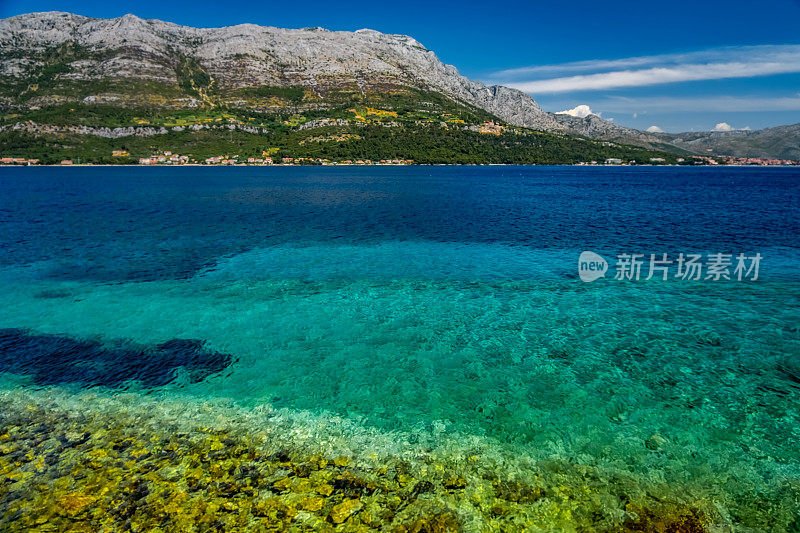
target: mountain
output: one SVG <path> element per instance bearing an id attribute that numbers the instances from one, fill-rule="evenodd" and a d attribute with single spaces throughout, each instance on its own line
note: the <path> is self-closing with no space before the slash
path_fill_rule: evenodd
<path id="1" fill-rule="evenodd" d="M 55 12 L 23 15 L 3 20 L 0 24 L 0 46 L 4 51 L 0 65 L 0 75 L 14 77 L 48 74 L 39 71 L 55 53 L 69 60 L 69 72 L 60 73 L 60 79 L 78 83 L 103 79 L 135 79 L 170 84 L 188 83 L 207 92 L 213 82 L 223 101 L 230 101 L 236 89 L 257 86 L 301 86 L 321 96 L 335 90 L 383 91 L 409 87 L 438 92 L 485 110 L 514 125 L 549 131 L 566 131 L 551 115 L 543 111 L 530 96 L 517 90 L 496 86 L 488 87 L 459 75 L 456 69 L 439 61 L 435 54 L 409 36 L 389 35 L 370 30 L 352 32 L 330 31 L 321 28 L 283 29 L 247 24 L 223 28 L 191 28 L 154 20 L 143 20 L 132 15 L 106 20 Z M 95 95 L 95 101 L 110 101 L 117 95 L 110 91 Z M 47 96 L 31 100 L 49 103 Z M 177 99 L 174 104 L 193 104 Z"/>
<path id="2" fill-rule="evenodd" d="M 665 150 L 682 154 L 693 153 L 690 149 L 675 145 L 665 138 L 646 132 L 618 125 L 603 119 L 595 114 L 590 114 L 584 117 L 578 117 L 565 114 L 553 114 L 554 118 L 571 132 L 589 138 L 639 146 L 652 149 Z"/>
<path id="3" fill-rule="evenodd" d="M 573 162 L 611 157 L 640 160 L 706 150 L 705 141 L 678 136 L 657 135 L 615 125 L 594 115 L 582 118 L 546 113 L 527 93 L 501 86 L 487 86 L 460 75 L 455 67 L 442 63 L 434 53 L 409 36 L 385 34 L 366 29 L 351 32 L 326 30 L 321 28 L 285 29 L 247 24 L 221 28 L 194 28 L 128 15 L 114 19 L 99 19 L 59 12 L 25 14 L 0 21 L 0 148 L 19 154 L 24 150 L 51 159 L 80 153 L 88 160 L 103 159 L 113 149 L 141 156 L 160 149 L 180 148 L 200 157 L 228 152 L 255 154 L 280 151 L 281 155 L 350 159 L 382 156 L 432 162 Z"/>
<path id="4" fill-rule="evenodd" d="M 758 130 L 711 131 L 701 132 L 667 133 L 651 133 L 617 125 L 594 114 L 582 118 L 564 114 L 555 114 L 554 118 L 568 128 L 570 132 L 590 138 L 668 151 L 678 154 L 698 154 L 708 156 L 722 156 L 793 160 L 800 160 L 800 124 L 782 126 Z"/>
<path id="5" fill-rule="evenodd" d="M 670 144 L 695 153 L 735 156 L 735 157 L 766 158 L 793 160 L 800 160 L 800 124 L 796 124 L 751 131 L 747 130 L 739 130 L 720 132 L 693 132 L 673 134 L 662 133 L 655 136 Z"/>

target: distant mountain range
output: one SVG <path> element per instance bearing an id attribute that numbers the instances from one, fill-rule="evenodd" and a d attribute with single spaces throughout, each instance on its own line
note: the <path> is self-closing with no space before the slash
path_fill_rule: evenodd
<path id="1" fill-rule="evenodd" d="M 800 160 L 800 124 L 781 126 L 759 130 L 712 131 L 675 133 L 652 133 L 624 127 L 602 119 L 598 115 L 591 114 L 583 118 L 562 114 L 554 114 L 555 118 L 574 132 L 588 137 L 647 147 L 691 154 L 712 155 L 753 158 L 771 158 L 789 160 Z"/>
<path id="2" fill-rule="evenodd" d="M 709 153 L 741 157 L 764 158 L 774 158 L 792 160 L 800 160 L 800 124 L 795 124 L 751 131 L 747 130 L 726 131 L 694 132 L 671 134 L 663 133 L 654 135 L 671 144 L 695 153 L 705 154 Z"/>
<path id="3" fill-rule="evenodd" d="M 346 153 L 342 146 L 374 145 L 362 139 L 396 134 L 373 131 L 375 127 L 407 129 L 432 125 L 449 127 L 448 150 L 458 154 L 471 134 L 496 134 L 501 140 L 483 142 L 486 153 L 500 153 L 504 147 L 523 146 L 529 155 L 546 139 L 544 150 L 579 150 L 584 157 L 614 155 L 624 145 L 677 154 L 719 154 L 760 157 L 800 158 L 800 125 L 751 132 L 654 134 L 615 125 L 595 115 L 582 118 L 545 112 L 530 96 L 517 90 L 468 80 L 411 37 L 361 30 L 353 32 L 331 31 L 320 28 L 284 29 L 247 24 L 215 29 L 187 27 L 128 15 L 115 19 L 98 19 L 58 12 L 26 14 L 0 20 L 0 106 L 3 110 L 2 132 L 16 135 L 0 141 L 0 147 L 20 142 L 20 134 L 47 140 L 46 145 L 59 154 L 67 152 L 56 136 L 92 135 L 99 138 L 146 137 L 191 131 L 208 134 L 223 125 L 238 135 L 283 132 L 284 137 L 274 138 L 298 151 L 302 141 L 328 146 L 316 153 Z M 439 134 L 427 128 L 421 136 L 430 141 Z M 533 130 L 553 134 L 536 141 Z M 505 134 L 521 135 L 525 142 L 510 141 Z M 577 145 L 580 137 L 598 142 Z M 638 152 L 630 150 L 621 156 L 633 158 Z M 133 142 L 135 150 L 145 150 L 144 144 Z M 313 129 L 322 128 L 320 135 L 309 136 Z"/>

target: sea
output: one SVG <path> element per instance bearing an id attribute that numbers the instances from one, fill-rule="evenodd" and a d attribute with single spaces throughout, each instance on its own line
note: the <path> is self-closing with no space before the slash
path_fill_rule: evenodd
<path id="1" fill-rule="evenodd" d="M 149 432 L 151 440 L 209 430 L 259 436 L 265 449 L 279 444 L 288 456 L 310 452 L 345 458 L 368 476 L 394 461 L 406 466 L 390 482 L 445 528 L 467 531 L 800 531 L 800 168 L 743 167 L 414 166 L 400 167 L 305 167 L 41 167 L 0 169 L 0 478 L 0 524 L 10 529 L 37 512 L 52 524 L 99 524 L 91 509 L 119 492 L 113 485 L 80 500 L 81 478 L 64 469 L 65 442 L 76 443 L 79 458 L 118 448 L 104 428 Z M 341 483 L 318 511 L 280 500 L 296 513 L 249 519 L 270 521 L 283 527 L 385 529 L 406 519 L 401 511 L 364 518 L 373 503 L 382 509 L 381 490 L 337 496 Z M 133 461 L 115 463 L 117 479 L 139 476 Z M 464 481 L 436 483 L 438 461 Z M 433 480 L 409 496 L 403 476 Z M 56 486 L 72 499 L 45 502 Z M 93 449 L 69 436 L 83 427 Z M 507 483 L 533 488 L 508 495 Z M 36 455 L 49 441 L 59 453 Z M 140 515 L 114 517 L 116 528 Z M 284 497 L 272 486 L 258 496 Z M 222 519 L 215 527 L 236 528 Z"/>

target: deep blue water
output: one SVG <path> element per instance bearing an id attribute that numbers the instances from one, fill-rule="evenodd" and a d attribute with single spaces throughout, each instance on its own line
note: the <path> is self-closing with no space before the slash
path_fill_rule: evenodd
<path id="1" fill-rule="evenodd" d="M 498 244 L 559 252 L 607 248 L 611 253 L 700 251 L 739 252 L 770 248 L 797 248 L 800 231 L 800 198 L 797 169 L 713 168 L 440 167 L 378 168 L 238 168 L 234 170 L 206 168 L 59 168 L 3 169 L 0 220 L 2 227 L 0 264 L 8 265 L 53 260 L 53 278 L 107 281 L 157 280 L 189 277 L 223 257 L 257 248 L 286 244 L 330 243 L 362 245 L 398 241 Z"/>
<path id="2" fill-rule="evenodd" d="M 332 168 L 0 168 L 0 350 L 4 389 L 77 391 L 91 387 L 111 399 L 122 391 L 167 399 L 225 398 L 248 410 L 265 404 L 314 415 L 344 417 L 374 429 L 447 442 L 448 435 L 478 435 L 530 457 L 556 457 L 629 470 L 672 482 L 694 482 L 714 489 L 722 502 L 768 492 L 787 480 L 798 480 L 800 446 L 800 170 L 787 168 L 343 167 Z M 597 252 L 614 264 L 617 254 L 761 254 L 759 280 L 600 280 L 587 284 L 578 279 L 578 255 L 585 250 Z M 665 443 L 657 455 L 646 445 L 656 434 Z"/>

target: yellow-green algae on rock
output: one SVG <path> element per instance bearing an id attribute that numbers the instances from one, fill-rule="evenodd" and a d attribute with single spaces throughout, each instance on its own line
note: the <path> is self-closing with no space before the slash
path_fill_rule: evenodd
<path id="1" fill-rule="evenodd" d="M 82 395 L 65 403 L 64 397 L 14 392 L 0 398 L 2 428 L 0 432 L 0 531 L 381 531 L 406 532 L 483 531 L 609 531 L 678 532 L 733 531 L 718 503 L 689 487 L 672 487 L 564 460 L 539 461 L 521 468 L 478 450 L 452 452 L 420 449 L 400 454 L 369 453 L 349 454 L 331 437 L 287 425 L 276 415 L 274 424 L 250 431 L 233 410 L 221 414 L 207 409 L 205 418 L 217 423 L 198 425 L 199 417 L 150 401 L 127 407 L 118 400 Z M 786 496 L 797 499 L 796 485 Z"/>

